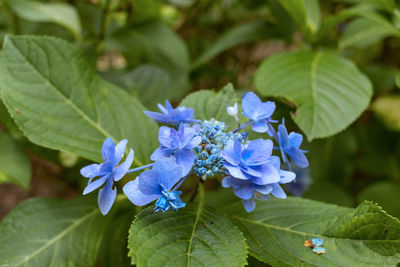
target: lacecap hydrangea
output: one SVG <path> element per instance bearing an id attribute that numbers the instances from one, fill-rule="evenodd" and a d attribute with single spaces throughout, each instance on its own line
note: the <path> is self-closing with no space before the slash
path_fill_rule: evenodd
<path id="1" fill-rule="evenodd" d="M 296 169 L 308 167 L 308 161 L 305 155 L 306 151 L 300 148 L 303 138 L 301 134 L 293 132 L 288 133 L 283 118 L 276 131 L 273 125 L 279 122 L 272 119 L 275 108 L 275 103 L 270 101 L 262 102 L 256 94 L 249 92 L 244 95 L 241 102 L 242 114 L 248 120 L 242 124 L 239 119 L 239 107 L 237 103 L 227 108 L 227 112 L 238 125 L 237 129 L 229 130 L 225 122 L 211 118 L 201 121 L 195 118 L 195 112 L 192 108 L 182 107 L 173 108 L 169 102 L 165 101 L 165 107 L 158 103 L 161 113 L 149 111 L 143 112 L 157 122 L 168 125 L 160 127 L 158 136 L 159 146 L 150 157 L 153 163 L 131 169 L 134 153 L 132 148 L 124 161 L 123 159 L 126 152 L 127 140 L 122 140 L 116 146 L 111 138 L 107 138 L 104 142 L 102 152 L 104 162 L 99 164 L 92 164 L 81 169 L 81 174 L 89 180 L 83 194 L 88 194 L 101 187 L 98 196 L 99 208 L 103 214 L 107 214 L 115 201 L 117 193 L 116 183 L 129 173 L 136 173 L 142 171 L 137 178 L 125 184 L 122 191 L 134 205 L 143 206 L 155 201 L 154 212 L 165 212 L 169 210 L 177 210 L 187 205 L 181 200 L 182 191 L 178 190 L 186 180 L 198 176 L 194 183 L 204 183 L 207 179 L 214 178 L 221 179 L 221 185 L 225 188 L 232 188 L 234 194 L 242 200 L 245 210 L 251 213 L 256 207 L 256 200 L 267 200 L 271 196 L 284 199 L 286 195 L 285 191 L 281 188 L 281 184 L 295 183 L 296 175 L 292 168 L 292 163 Z M 254 140 L 249 140 L 246 128 L 259 133 L 265 133 L 265 137 Z"/>

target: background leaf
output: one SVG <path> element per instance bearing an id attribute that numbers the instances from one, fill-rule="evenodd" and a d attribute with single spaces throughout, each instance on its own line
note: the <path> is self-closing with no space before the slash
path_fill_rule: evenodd
<path id="1" fill-rule="evenodd" d="M 42 3 L 37 1 L 19 0 L 6 0 L 8 4 L 15 13 L 21 18 L 29 21 L 38 22 L 46 22 L 55 23 L 67 29 L 74 35 L 76 39 L 81 39 L 81 25 L 79 17 L 76 9 L 72 6 L 65 3 Z"/>
<path id="2" fill-rule="evenodd" d="M 132 262 L 139 266 L 197 266 L 201 265 L 206 266 L 244 266 L 246 263 L 247 247 L 242 234 L 229 220 L 212 208 L 203 203 L 199 204 L 190 204 L 178 211 L 169 211 L 165 213 L 154 213 L 152 206 L 147 208 L 140 213 L 134 221 L 129 232 L 129 242 L 130 256 L 132 256 Z"/>
<path id="3" fill-rule="evenodd" d="M 400 87 L 400 72 L 398 72 L 396 76 L 396 84 L 398 87 L 399 89 Z"/>
<path id="4" fill-rule="evenodd" d="M 388 215 L 378 207 L 370 203 L 364 203 L 355 210 L 298 198 L 290 198 L 283 200 L 273 199 L 257 203 L 257 207 L 252 213 L 248 213 L 243 209 L 241 201 L 227 206 L 222 210 L 243 232 L 247 240 L 251 255 L 274 266 L 296 266 L 300 265 L 321 266 L 394 266 L 400 262 L 400 221 Z M 324 247 L 327 253 L 319 256 L 303 245 L 303 241 L 321 236 L 324 241 Z"/>
<path id="5" fill-rule="evenodd" d="M 264 96 L 283 97 L 297 105 L 296 113 L 291 116 L 299 127 L 300 127 L 310 140 L 329 136 L 335 134 L 344 129 L 355 120 L 368 105 L 372 94 L 371 84 L 365 75 L 360 72 L 353 63 L 332 53 L 301 51 L 297 52 L 288 52 L 272 56 L 265 60 L 258 69 L 255 76 L 255 82 L 258 92 Z"/>
<path id="6" fill-rule="evenodd" d="M 46 37 L 6 37 L 0 59 L 2 63 L 0 67 L 0 85 L 2 98 L 12 116 L 25 134 L 31 141 L 39 145 L 54 149 L 65 150 L 96 161 L 101 160 L 100 150 L 105 137 L 112 137 L 116 142 L 125 138 L 129 140 L 128 147 L 135 149 L 135 162 L 139 165 L 149 161 L 148 157 L 157 145 L 156 139 L 157 125 L 143 114 L 144 107 L 136 100 L 115 86 L 99 78 L 93 71 L 79 51 L 64 41 Z"/>
<path id="7" fill-rule="evenodd" d="M 227 113 L 226 108 L 229 106 L 233 106 L 238 100 L 236 93 L 232 85 L 228 84 L 217 93 L 209 90 L 201 90 L 191 94 L 184 98 L 180 104 L 180 106 L 184 106 L 189 107 L 194 109 L 195 113 L 197 119 L 204 120 L 208 120 L 212 118 L 216 119 L 216 120 L 225 122 L 229 129 L 233 130 L 236 124 L 235 119 Z"/>
<path id="8" fill-rule="evenodd" d="M 375 113 L 384 123 L 390 130 L 400 131 L 400 96 L 396 95 L 391 95 L 393 96 L 387 95 L 389 96 L 382 96 L 378 98 L 373 102 L 372 109 Z"/>
<path id="9" fill-rule="evenodd" d="M 29 159 L 25 152 L 11 137 L 4 133 L 0 133 L 0 184 L 6 182 L 10 182 L 22 187 L 23 188 L 28 190 L 31 178 L 31 168 Z"/>
<path id="10" fill-rule="evenodd" d="M 93 266 L 95 261 L 103 232 L 111 216 L 102 216 L 94 200 L 86 197 L 72 200 L 59 200 L 43 198 L 36 198 L 24 202 L 11 211 L 0 223 L 0 263 L 4 265 L 19 266 Z"/>

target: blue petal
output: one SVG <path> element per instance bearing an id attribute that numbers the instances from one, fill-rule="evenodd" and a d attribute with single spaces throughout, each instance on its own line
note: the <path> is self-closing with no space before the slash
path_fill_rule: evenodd
<path id="1" fill-rule="evenodd" d="M 243 159 L 246 163 L 247 166 L 253 166 L 263 164 L 268 160 L 272 153 L 273 148 L 273 144 L 271 140 L 268 140 L 258 139 L 256 140 L 248 142 L 248 146 L 243 153 Z"/>
<path id="2" fill-rule="evenodd" d="M 271 193 L 273 195 L 278 198 L 285 199 L 287 197 L 285 192 L 284 191 L 279 185 L 280 184 L 272 184 L 273 189 Z"/>
<path id="3" fill-rule="evenodd" d="M 171 156 L 173 152 L 173 150 L 161 146 L 155 150 L 150 157 L 151 160 L 154 161 L 158 161 L 164 158 L 167 158 Z"/>
<path id="4" fill-rule="evenodd" d="M 200 136 L 196 136 L 192 138 L 191 141 L 186 144 L 185 148 L 188 149 L 192 149 L 197 146 L 201 143 L 202 139 Z"/>
<path id="5" fill-rule="evenodd" d="M 256 132 L 261 133 L 267 132 L 269 128 L 268 127 L 267 121 L 264 119 L 262 120 L 254 121 L 252 124 L 252 125 L 251 129 Z"/>
<path id="6" fill-rule="evenodd" d="M 105 187 L 99 190 L 98 200 L 98 204 L 101 211 L 103 215 L 107 214 L 111 208 L 115 200 L 117 191 L 115 187 L 113 190 L 113 180 L 109 179 L 106 184 Z"/>
<path id="7" fill-rule="evenodd" d="M 86 166 L 81 169 L 80 171 L 81 175 L 87 178 L 92 178 L 97 177 L 100 171 L 100 165 L 98 164 L 92 164 L 87 166 Z"/>
<path id="8" fill-rule="evenodd" d="M 228 188 L 232 186 L 231 182 L 231 178 L 232 177 L 229 176 L 225 177 L 222 181 L 221 185 L 223 186 L 221 187 Z"/>
<path id="9" fill-rule="evenodd" d="M 241 158 L 242 150 L 242 146 L 239 140 L 237 139 L 235 139 L 234 142 L 234 153 L 238 156 L 236 157 Z"/>
<path id="10" fill-rule="evenodd" d="M 276 107 L 274 102 L 270 101 L 268 101 L 266 102 L 261 104 L 262 116 L 262 118 L 266 119 L 267 118 L 271 117 L 274 112 Z M 261 119 L 261 116 L 260 117 Z"/>
<path id="11" fill-rule="evenodd" d="M 159 173 L 153 169 L 149 170 L 147 170 L 141 173 L 139 177 L 135 180 L 138 180 L 139 186 L 140 191 L 144 194 L 149 195 L 161 195 L 162 193 L 161 180 L 161 175 L 163 175 Z"/>
<path id="12" fill-rule="evenodd" d="M 258 97 L 257 95 L 252 92 L 249 92 L 244 95 L 242 99 L 242 105 L 243 113 L 247 114 L 245 116 L 251 119 L 259 110 L 262 104 L 262 102 Z"/>
<path id="13" fill-rule="evenodd" d="M 176 160 L 173 156 L 169 158 L 160 160 L 154 164 L 152 169 L 156 172 L 157 172 L 160 178 L 160 183 L 165 186 L 166 191 L 167 190 L 171 190 L 174 185 L 184 176 L 182 173 L 180 166 L 177 165 Z"/>
<path id="14" fill-rule="evenodd" d="M 266 195 L 270 193 L 273 189 L 272 185 L 255 185 L 253 186 L 255 191 L 260 193 L 261 194 L 256 194 L 256 196 L 262 194 L 262 195 Z M 259 199 L 258 197 L 257 199 Z"/>
<path id="15" fill-rule="evenodd" d="M 123 188 L 124 193 L 133 204 L 139 206 L 143 206 L 155 200 L 161 196 L 159 195 L 147 195 L 142 193 L 139 189 L 139 178 L 138 178 L 133 181 L 128 182 Z"/>
<path id="16" fill-rule="evenodd" d="M 119 181 L 127 172 L 131 166 L 133 161 L 134 156 L 134 152 L 131 148 L 130 151 L 125 161 L 117 167 L 115 169 L 113 173 L 114 177 L 114 181 Z"/>
<path id="17" fill-rule="evenodd" d="M 294 172 L 281 170 L 279 173 L 279 174 L 281 178 L 279 182 L 280 184 L 284 184 L 292 182 L 296 177 L 296 174 Z"/>
<path id="18" fill-rule="evenodd" d="M 234 142 L 230 141 L 229 143 L 228 141 L 227 147 L 223 150 L 221 154 L 224 159 L 230 164 L 237 167 L 240 161 L 240 155 L 234 152 Z"/>
<path id="19" fill-rule="evenodd" d="M 303 136 L 300 134 L 295 132 L 291 132 L 288 136 L 288 140 L 290 144 L 291 147 L 299 148 L 303 140 Z"/>
<path id="20" fill-rule="evenodd" d="M 288 134 L 286 128 L 283 124 L 279 124 L 281 125 L 278 125 L 278 140 L 280 147 L 284 149 L 288 147 L 290 144 L 289 145 Z"/>
<path id="21" fill-rule="evenodd" d="M 186 176 L 190 171 L 194 163 L 195 159 L 195 155 L 193 151 L 192 150 L 184 149 L 183 150 L 177 151 L 174 155 L 175 159 L 176 157 L 176 162 L 181 168 L 181 177 Z"/>
<path id="22" fill-rule="evenodd" d="M 241 183 L 241 185 L 240 186 L 235 188 L 235 185 L 233 190 L 235 195 L 242 199 L 250 199 L 252 196 L 254 190 L 251 184 L 251 182 L 246 182 L 248 183 Z M 235 179 L 232 179 L 232 181 L 233 183 Z"/>
<path id="23" fill-rule="evenodd" d="M 109 174 L 108 174 L 92 182 L 89 182 L 88 184 L 85 188 L 83 192 L 83 195 L 85 195 L 95 190 L 101 186 L 102 186 L 109 176 Z"/>
<path id="24" fill-rule="evenodd" d="M 285 150 L 286 154 L 290 157 L 295 164 L 301 168 L 305 168 L 309 166 L 309 163 L 306 157 L 302 151 L 300 149 L 296 148 L 290 148 L 292 149 Z"/>
<path id="25" fill-rule="evenodd" d="M 165 115 L 160 113 L 148 111 L 144 111 L 145 115 L 146 115 L 154 120 L 158 122 L 164 122 L 164 123 L 168 122 L 168 118 L 167 115 Z"/>
<path id="26" fill-rule="evenodd" d="M 173 110 L 173 108 L 169 101 L 167 100 L 166 99 L 165 104 L 166 108 L 168 111 L 169 112 Z"/>
<path id="27" fill-rule="evenodd" d="M 169 110 L 168 112 L 168 109 L 163 106 L 159 103 L 157 105 L 160 111 L 165 114 L 168 114 Z"/>
<path id="28" fill-rule="evenodd" d="M 244 175 L 239 166 L 233 166 L 226 162 L 225 161 L 224 166 L 232 177 L 239 179 L 242 179 L 247 180 L 248 178 Z"/>
<path id="29" fill-rule="evenodd" d="M 256 204 L 254 200 L 252 199 L 248 199 L 250 200 L 242 200 L 243 202 L 244 207 L 247 212 L 252 212 L 255 208 Z"/>
<path id="30" fill-rule="evenodd" d="M 256 184 L 261 185 L 276 183 L 280 181 L 280 176 L 278 170 L 277 170 L 272 166 L 268 164 L 267 164 L 260 166 L 256 167 L 252 167 L 254 168 L 263 174 L 261 177 L 251 177 L 251 181 Z"/>
<path id="31" fill-rule="evenodd" d="M 171 133 L 172 131 L 176 131 L 177 130 L 164 126 L 163 126 L 159 128 L 158 138 L 159 142 L 162 146 L 167 147 L 169 148 L 171 145 L 170 139 Z"/>
<path id="32" fill-rule="evenodd" d="M 115 149 L 115 145 L 113 141 L 109 136 L 104 142 L 102 148 L 102 156 L 105 162 L 106 161 L 114 161 Z"/>
<path id="33" fill-rule="evenodd" d="M 123 156 L 125 152 L 127 142 L 129 141 L 125 139 L 123 139 L 116 145 L 115 150 L 114 163 L 117 164 L 119 163 Z"/>

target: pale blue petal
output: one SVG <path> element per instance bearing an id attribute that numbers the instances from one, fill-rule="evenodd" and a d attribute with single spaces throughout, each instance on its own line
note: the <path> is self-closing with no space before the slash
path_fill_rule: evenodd
<path id="1" fill-rule="evenodd" d="M 231 182 L 231 178 L 232 177 L 229 176 L 225 177 L 222 181 L 221 185 L 223 186 L 221 187 L 228 188 L 232 186 Z"/>
<path id="2" fill-rule="evenodd" d="M 105 162 L 106 161 L 114 161 L 115 149 L 115 145 L 113 141 L 109 136 L 104 142 L 102 148 L 102 156 Z"/>
<path id="3" fill-rule="evenodd" d="M 294 172 L 281 170 L 279 173 L 281 178 L 279 182 L 281 184 L 289 183 L 293 181 L 296 177 L 296 174 Z"/>
<path id="4" fill-rule="evenodd" d="M 288 140 L 291 146 L 292 147 L 299 148 L 302 143 L 303 139 L 303 136 L 300 134 L 295 132 L 291 132 L 288 136 Z"/>
<path id="5" fill-rule="evenodd" d="M 250 200 L 242 200 L 243 202 L 244 207 L 247 212 L 252 212 L 255 208 L 256 204 L 254 200 L 252 199 L 248 199 Z"/>
<path id="6" fill-rule="evenodd" d="M 195 155 L 193 151 L 191 150 L 185 149 L 183 150 L 177 151 L 174 155 L 175 159 L 176 157 L 176 162 L 181 168 L 181 172 L 182 172 L 180 177 L 182 177 L 188 174 L 193 166 L 195 159 Z"/>
<path id="7" fill-rule="evenodd" d="M 283 124 L 279 124 L 281 125 L 278 125 L 278 135 L 279 143 L 280 147 L 284 149 L 288 147 L 290 144 L 289 145 L 288 134 L 286 128 Z"/>
<path id="8" fill-rule="evenodd" d="M 161 174 L 154 170 L 154 164 L 153 169 L 144 171 L 140 175 L 136 180 L 138 180 L 139 186 L 140 191 L 144 194 L 149 195 L 161 195 L 162 189 L 161 185 L 160 187 L 161 181 L 162 179 Z"/>
<path id="9" fill-rule="evenodd" d="M 171 131 L 175 131 L 176 130 L 165 126 L 163 126 L 159 128 L 158 138 L 159 142 L 162 146 L 167 147 L 169 148 L 171 144 L 170 139 Z"/>
<path id="10" fill-rule="evenodd" d="M 287 197 L 285 192 L 284 191 L 280 186 L 279 184 L 272 184 L 273 190 L 271 192 L 272 195 L 278 198 L 285 199 Z"/>
<path id="11" fill-rule="evenodd" d="M 165 114 L 168 114 L 169 110 L 168 112 L 168 109 L 163 106 L 159 103 L 157 105 L 160 111 Z"/>
<path id="12" fill-rule="evenodd" d="M 168 122 L 168 116 L 160 113 L 148 111 L 144 111 L 145 115 L 146 115 L 152 119 L 158 122 Z"/>
<path id="13" fill-rule="evenodd" d="M 118 164 L 122 158 L 125 152 L 126 146 L 128 142 L 128 140 L 124 139 L 118 143 L 115 148 L 114 164 Z"/>
<path id="14" fill-rule="evenodd" d="M 155 200 L 161 196 L 159 195 L 147 195 L 142 193 L 139 189 L 139 180 L 138 178 L 133 181 L 128 182 L 123 188 L 124 193 L 133 204 L 139 206 L 143 206 Z"/>
<path id="15" fill-rule="evenodd" d="M 248 115 L 250 119 L 258 112 L 260 108 L 262 103 L 258 96 L 252 92 L 249 92 L 244 95 L 242 99 L 242 108 L 244 113 Z"/>
<path id="16" fill-rule="evenodd" d="M 113 189 L 113 180 L 109 179 L 106 184 L 105 187 L 99 190 L 98 200 L 98 204 L 101 211 L 103 215 L 107 214 L 111 208 L 115 200 L 117 192 L 116 188 Z"/>
<path id="17" fill-rule="evenodd" d="M 185 148 L 188 149 L 192 149 L 197 146 L 201 143 L 202 139 L 200 136 L 196 136 L 192 138 L 191 141 L 186 144 Z"/>
<path id="18" fill-rule="evenodd" d="M 248 143 L 248 147 L 247 148 L 243 153 L 243 159 L 246 163 L 247 166 L 253 166 L 263 164 L 267 161 L 270 156 L 271 156 L 273 148 L 273 144 L 271 140 L 270 140 L 256 139 L 258 140 L 251 141 Z"/>
<path id="19" fill-rule="evenodd" d="M 172 149 L 168 149 L 163 147 L 159 147 L 153 152 L 150 158 L 153 161 L 158 161 L 164 158 L 167 158 L 171 156 L 173 152 L 173 150 Z"/>
<path id="20" fill-rule="evenodd" d="M 114 177 L 114 181 L 119 181 L 127 172 L 131 166 L 133 162 L 134 156 L 134 152 L 131 148 L 130 151 L 125 161 L 117 167 L 115 169 L 113 173 Z"/>
<path id="21" fill-rule="evenodd" d="M 300 149 L 296 148 L 292 148 L 284 151 L 292 160 L 295 164 L 301 168 L 305 168 L 309 166 L 309 163 L 306 157 L 302 151 Z"/>
<path id="22" fill-rule="evenodd" d="M 83 192 L 83 195 L 85 195 L 92 192 L 93 191 L 97 189 L 105 183 L 107 179 L 110 175 L 108 174 L 92 182 L 89 182 L 88 184 L 85 188 Z"/>
<path id="23" fill-rule="evenodd" d="M 251 129 L 256 132 L 261 133 L 267 132 L 269 128 L 268 127 L 267 121 L 264 119 L 262 120 L 254 121 L 252 124 L 252 125 Z"/>
<path id="24" fill-rule="evenodd" d="M 92 164 L 87 166 L 86 166 L 81 169 L 80 171 L 81 175 L 87 178 L 92 178 L 97 177 L 100 171 L 100 165 L 98 164 Z"/>
<path id="25" fill-rule="evenodd" d="M 166 190 L 171 190 L 171 189 L 183 176 L 180 166 L 177 165 L 176 160 L 174 157 L 170 157 L 156 162 L 153 166 L 152 170 L 156 172 L 160 178 L 159 183 L 163 184 L 165 186 Z M 142 187 L 140 187 L 143 192 L 145 193 L 142 189 Z"/>
<path id="26" fill-rule="evenodd" d="M 243 173 L 240 168 L 241 167 L 237 167 L 230 165 L 231 164 L 225 162 L 224 165 L 224 166 L 232 177 L 239 179 L 242 179 L 247 180 L 247 178 Z"/>
<path id="27" fill-rule="evenodd" d="M 173 109 L 173 108 L 169 101 L 167 99 L 165 102 L 166 109 L 169 111 L 172 111 Z"/>

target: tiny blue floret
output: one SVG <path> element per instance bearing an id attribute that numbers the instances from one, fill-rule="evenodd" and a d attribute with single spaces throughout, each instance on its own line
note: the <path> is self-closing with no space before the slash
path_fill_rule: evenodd
<path id="1" fill-rule="evenodd" d="M 134 153 L 132 149 L 124 162 L 119 164 L 125 152 L 126 145 L 128 141 L 125 139 L 120 142 L 115 146 L 115 145 L 111 138 L 107 138 L 103 144 L 102 151 L 102 155 L 104 162 L 100 164 L 92 164 L 82 168 L 80 172 L 84 177 L 89 178 L 88 184 L 84 190 L 83 195 L 85 195 L 97 189 L 105 183 L 107 184 L 103 188 L 99 190 L 98 203 L 100 209 L 103 215 L 107 214 L 111 208 L 116 197 L 117 190 L 113 186 L 113 182 L 119 181 L 126 174 L 133 162 Z M 93 180 L 96 176 L 101 178 Z"/>
<path id="2" fill-rule="evenodd" d="M 172 125 L 177 126 L 181 123 L 192 123 L 199 122 L 199 120 L 194 119 L 194 110 L 190 108 L 182 107 L 178 107 L 174 109 L 167 99 L 165 105 L 165 107 L 158 103 L 158 107 L 162 113 L 148 111 L 144 111 L 145 114 L 149 117 L 158 122 Z"/>
<path id="3" fill-rule="evenodd" d="M 256 132 L 260 132 L 261 133 L 266 132 L 271 135 L 268 124 L 268 120 L 271 120 L 272 115 L 275 110 L 275 103 L 270 101 L 263 102 L 259 99 L 257 95 L 252 92 L 249 92 L 243 96 L 242 101 L 242 106 L 243 112 L 241 113 L 252 121 L 252 130 Z"/>
<path id="4" fill-rule="evenodd" d="M 294 163 L 301 168 L 306 168 L 309 164 L 307 159 L 304 153 L 308 152 L 299 148 L 303 140 L 303 136 L 300 134 L 295 132 L 291 132 L 288 136 L 287 130 L 284 124 L 284 119 L 278 127 L 278 141 L 284 162 L 287 162 L 288 160 L 286 156 L 287 154 L 291 158 Z"/>
<path id="5" fill-rule="evenodd" d="M 201 137 L 197 135 L 196 130 L 191 127 L 187 124 L 180 124 L 179 128 L 178 130 L 164 126 L 160 127 L 159 132 L 158 138 L 160 143 L 160 147 L 155 150 L 151 156 L 151 160 L 156 161 L 173 156 L 176 158 L 176 162 L 181 168 L 184 176 L 188 174 L 192 167 L 195 160 L 195 154 L 193 150 L 195 147 L 199 145 L 201 141 Z"/>
<path id="6" fill-rule="evenodd" d="M 143 206 L 157 199 L 156 205 L 154 210 L 159 211 L 176 210 L 185 206 L 186 204 L 182 202 L 179 196 L 182 191 L 176 191 L 174 187 L 179 181 L 183 177 L 180 166 L 177 165 L 174 157 L 161 159 L 154 164 L 151 170 L 144 171 L 140 176 L 133 181 L 128 182 L 123 188 L 123 191 L 130 201 L 137 206 Z"/>

